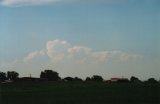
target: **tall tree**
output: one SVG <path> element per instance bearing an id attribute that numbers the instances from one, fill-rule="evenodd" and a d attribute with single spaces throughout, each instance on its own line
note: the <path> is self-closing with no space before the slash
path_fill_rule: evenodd
<path id="1" fill-rule="evenodd" d="M 14 80 L 18 79 L 19 75 L 19 73 L 14 71 L 8 71 L 7 74 L 7 78 L 10 80 Z"/>
<path id="2" fill-rule="evenodd" d="M 103 78 L 101 76 L 97 75 L 92 75 L 94 76 L 90 79 L 93 81 L 102 82 L 103 80 Z"/>
<path id="3" fill-rule="evenodd" d="M 60 80 L 59 73 L 56 72 L 52 70 L 45 70 L 41 72 L 40 77 L 41 78 L 45 78 L 49 81 L 56 81 Z"/>
<path id="4" fill-rule="evenodd" d="M 75 76 L 74 81 L 83 81 L 81 78 L 76 77 Z"/>
<path id="5" fill-rule="evenodd" d="M 90 77 L 86 77 L 85 81 L 91 81 L 91 78 Z"/>
<path id="6" fill-rule="evenodd" d="M 147 81 L 147 83 L 154 84 L 154 83 L 158 83 L 158 81 L 154 78 L 149 78 Z"/>
<path id="7" fill-rule="evenodd" d="M 70 77 L 66 77 L 62 80 L 67 81 L 74 81 L 74 78 Z"/>
<path id="8" fill-rule="evenodd" d="M 7 79 L 6 73 L 2 72 L 0 72 L 0 81 L 8 80 Z"/>
<path id="9" fill-rule="evenodd" d="M 142 82 L 139 80 L 140 79 L 134 76 L 133 75 L 130 79 L 130 82 L 134 83 L 138 82 Z"/>

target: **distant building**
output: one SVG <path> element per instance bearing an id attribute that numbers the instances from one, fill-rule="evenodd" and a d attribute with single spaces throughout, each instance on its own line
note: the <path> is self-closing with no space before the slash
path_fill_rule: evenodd
<path id="1" fill-rule="evenodd" d="M 128 78 L 111 78 L 110 81 L 113 82 L 129 82 Z"/>

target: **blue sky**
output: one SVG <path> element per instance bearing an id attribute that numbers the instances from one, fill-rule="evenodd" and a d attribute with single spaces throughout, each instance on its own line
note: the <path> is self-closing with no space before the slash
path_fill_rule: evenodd
<path id="1" fill-rule="evenodd" d="M 56 65 L 56 69 L 63 76 L 69 75 L 82 77 L 94 74 L 102 74 L 106 78 L 114 76 L 122 77 L 123 76 L 129 77 L 131 74 L 142 78 L 143 79 L 150 77 L 159 78 L 159 74 L 160 50 L 159 44 L 160 38 L 160 4 L 159 0 L 86 0 L 69 0 L 64 2 L 63 0 L 48 0 L 47 2 L 42 0 L 42 4 L 37 0 L 33 0 L 33 2 L 26 0 L 26 2 L 14 0 L 2 0 L 0 4 L 0 54 L 1 70 L 6 71 L 7 65 L 13 63 L 15 64 L 7 70 L 18 70 L 22 75 L 27 76 L 27 73 L 33 73 L 33 75 L 38 76 L 35 72 L 39 72 L 42 68 L 54 68 Z M 112 53 L 111 57 L 116 57 L 128 55 L 130 57 L 135 59 L 133 60 L 128 59 L 122 63 L 119 59 L 115 58 L 108 60 L 107 57 L 103 57 L 108 62 L 97 63 L 97 68 L 94 69 L 92 64 L 87 64 L 90 59 L 86 58 L 88 54 L 84 53 L 89 47 L 92 51 L 90 57 L 99 52 L 100 53 L 106 51 Z M 82 68 L 73 69 L 79 65 L 72 63 L 72 61 L 55 62 L 52 56 L 60 58 L 61 55 L 67 57 L 69 53 L 65 53 L 70 49 L 82 50 L 84 52 L 78 53 L 78 58 L 74 54 L 74 61 L 77 60 L 85 58 L 88 61 L 84 61 Z M 23 58 L 27 57 L 30 53 L 34 53 L 33 57 L 42 57 L 39 59 L 33 59 L 34 61 L 28 63 L 23 62 Z M 52 41 L 51 45 L 56 44 L 57 50 L 52 47 L 50 55 L 48 54 L 47 45 L 48 41 Z M 29 66 L 31 70 L 26 70 L 25 66 Z M 66 49 L 64 41 L 69 44 Z M 55 65 L 54 66 L 48 66 L 49 62 Z M 86 75 L 82 73 L 86 68 Z M 115 54 L 114 51 L 121 51 Z M 40 67 L 43 62 L 44 66 Z M 78 48 L 74 48 L 75 46 L 79 46 Z M 120 66 L 121 70 L 117 70 Z M 132 56 L 137 56 L 136 59 Z M 66 64 L 69 62 L 73 64 Z M 32 65 L 36 63 L 37 66 Z M 104 73 L 111 73 L 109 74 L 103 74 Z M 56 50 L 56 54 L 53 54 Z M 68 60 L 66 58 L 62 60 Z M 58 53 L 64 53 L 62 54 L 57 54 Z"/>

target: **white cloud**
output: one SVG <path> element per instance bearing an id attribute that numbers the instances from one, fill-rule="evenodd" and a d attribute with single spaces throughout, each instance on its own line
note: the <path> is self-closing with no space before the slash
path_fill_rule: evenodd
<path id="1" fill-rule="evenodd" d="M 90 56 L 92 49 L 87 47 L 81 46 L 73 46 L 67 50 L 67 57 L 70 61 L 71 59 L 75 61 L 75 62 L 82 63 L 88 60 L 89 55 Z"/>
<path id="2" fill-rule="evenodd" d="M 87 2 L 92 3 L 100 3 L 98 2 L 110 4 L 111 3 L 120 3 L 128 1 L 129 0 L 0 0 L 0 4 L 5 6 L 14 7 L 24 6 L 37 5 L 43 5 L 50 4 L 59 3 L 66 2 L 64 3 L 73 2 L 82 2 L 89 3 Z"/>
<path id="3" fill-rule="evenodd" d="M 75 46 L 73 47 L 68 49 L 67 51 L 69 54 L 82 53 L 89 54 L 91 52 L 91 48 L 89 48 L 81 46 Z"/>
<path id="4" fill-rule="evenodd" d="M 58 72 L 64 74 L 61 76 L 76 75 L 85 76 L 85 77 L 92 74 L 98 74 L 96 73 L 102 74 L 107 71 L 109 72 L 113 72 L 110 70 L 116 70 L 117 68 L 120 69 L 116 72 L 123 73 L 120 71 L 126 70 L 131 68 L 128 64 L 135 66 L 135 63 L 139 62 L 140 59 L 141 61 L 142 56 L 137 54 L 129 53 L 121 51 L 108 51 L 110 50 L 102 51 L 95 51 L 94 49 L 79 45 L 73 45 L 66 41 L 60 40 L 51 40 L 53 41 L 48 41 L 46 44 L 46 49 L 43 49 L 39 51 L 35 51 L 31 52 L 23 58 L 18 60 L 15 60 L 11 62 L 0 62 L 0 68 L 2 71 L 11 70 L 15 70 L 26 76 L 30 73 L 37 73 L 36 76 L 40 74 L 36 72 L 39 71 L 43 70 L 47 68 L 52 69 Z"/>
<path id="5" fill-rule="evenodd" d="M 47 50 L 47 54 L 49 58 L 50 58 L 52 62 L 58 62 L 62 60 L 63 60 L 63 59 L 65 56 L 66 51 L 69 46 L 69 43 L 66 41 L 54 40 L 52 41 L 48 41 L 46 46 Z"/>
<path id="6" fill-rule="evenodd" d="M 108 61 L 111 56 L 112 52 L 108 51 L 101 51 L 99 52 L 94 52 L 91 54 L 92 60 L 93 62 L 98 63 L 96 62 L 101 63 L 107 62 L 107 59 Z"/>
<path id="7" fill-rule="evenodd" d="M 26 62 L 30 61 L 35 58 L 41 56 L 45 55 L 45 53 L 42 49 L 41 51 L 35 51 L 30 53 L 25 57 L 24 57 L 23 61 Z"/>
<path id="8" fill-rule="evenodd" d="M 31 61 L 36 58 L 43 56 L 47 56 L 50 60 L 50 62 L 55 63 L 64 62 L 66 60 L 72 63 L 76 62 L 77 63 L 93 63 L 91 64 L 100 63 L 107 63 L 109 61 L 123 61 L 123 62 L 127 61 L 136 60 L 142 58 L 142 56 L 137 54 L 133 54 L 125 52 L 119 51 L 95 51 L 91 48 L 90 48 L 83 46 L 77 46 L 72 45 L 68 42 L 63 40 L 60 40 L 56 39 L 58 40 L 48 41 L 46 44 L 46 48 L 45 52 L 44 49 L 40 51 L 35 51 L 30 53 L 25 57 L 23 59 L 24 62 L 28 62 Z"/>
<path id="9" fill-rule="evenodd" d="M 94 51 L 93 49 L 83 46 L 76 46 L 70 45 L 70 43 L 66 41 L 56 40 L 52 40 L 54 41 L 48 41 L 47 44 L 46 49 L 47 47 L 47 54 L 49 58 L 50 58 L 52 62 L 60 62 L 64 60 L 67 60 L 80 63 L 104 63 L 111 60 L 116 61 L 126 61 L 140 59 L 142 57 L 141 55 L 133 54 L 128 53 L 120 51 Z"/>
<path id="10" fill-rule="evenodd" d="M 32 5 L 42 5 L 47 4 L 61 2 L 66 0 L 0 0 L 0 4 L 7 6 L 19 6 Z"/>

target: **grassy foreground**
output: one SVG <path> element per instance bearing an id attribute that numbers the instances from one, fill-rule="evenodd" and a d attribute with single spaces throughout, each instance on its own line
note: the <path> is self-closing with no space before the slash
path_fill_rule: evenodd
<path id="1" fill-rule="evenodd" d="M 88 82 L 41 82 L 26 82 L 24 83 L 16 83 L 4 84 L 0 85 L 0 104 L 159 104 L 160 102 L 160 84 L 147 85 L 143 84 L 129 84 L 131 83 L 125 84 L 108 84 L 104 83 Z"/>

